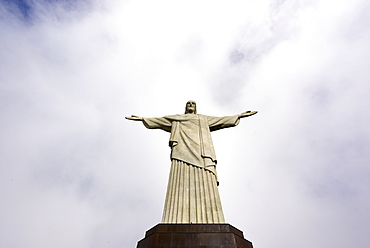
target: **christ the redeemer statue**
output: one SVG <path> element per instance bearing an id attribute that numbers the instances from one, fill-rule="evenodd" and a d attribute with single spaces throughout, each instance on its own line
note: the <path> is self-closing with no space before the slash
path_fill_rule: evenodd
<path id="1" fill-rule="evenodd" d="M 171 150 L 171 160 L 172 162 L 163 214 L 162 223 L 225 223 L 218 190 L 218 183 L 216 169 L 217 161 L 210 132 L 229 127 L 238 125 L 240 118 L 247 117 L 256 114 L 258 111 L 247 111 L 238 115 L 221 117 L 214 117 L 197 114 L 195 101 L 188 101 L 186 104 L 185 114 L 173 115 L 155 118 L 145 118 L 137 116 L 126 117 L 126 119 L 138 121 L 142 121 L 145 126 L 150 129 L 161 129 L 171 133 L 169 143 Z"/>

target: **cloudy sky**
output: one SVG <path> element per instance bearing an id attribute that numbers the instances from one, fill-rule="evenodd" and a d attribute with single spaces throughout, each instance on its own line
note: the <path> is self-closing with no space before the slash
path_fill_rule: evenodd
<path id="1" fill-rule="evenodd" d="M 26 248 L 119 248 L 134 247 L 148 229 L 160 222 L 161 218 L 170 164 L 167 133 L 159 130 L 148 130 L 141 123 L 127 121 L 123 117 L 133 114 L 150 117 L 183 113 L 186 101 L 190 99 L 197 101 L 199 113 L 216 116 L 231 115 L 248 110 L 259 110 L 258 115 L 243 119 L 237 127 L 213 133 L 218 161 L 219 187 L 226 221 L 244 232 L 244 236 L 258 248 L 309 248 L 313 247 L 338 248 L 367 248 L 370 242 L 370 115 L 368 109 L 370 101 L 370 0 L 316 0 L 310 1 L 288 0 L 237 0 L 233 1 L 179 0 L 79 0 L 0 0 L 0 247 Z"/>

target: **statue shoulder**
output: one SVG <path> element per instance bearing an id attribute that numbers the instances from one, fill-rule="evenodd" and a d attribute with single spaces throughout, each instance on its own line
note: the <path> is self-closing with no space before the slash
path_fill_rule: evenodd
<path id="1" fill-rule="evenodd" d="M 183 121 L 199 118 L 200 115 L 196 114 L 178 114 L 174 115 L 171 115 L 163 117 L 171 121 Z"/>

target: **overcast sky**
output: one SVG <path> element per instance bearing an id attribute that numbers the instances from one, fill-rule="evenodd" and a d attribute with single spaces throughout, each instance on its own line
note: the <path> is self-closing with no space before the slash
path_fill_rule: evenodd
<path id="1" fill-rule="evenodd" d="M 216 116 L 233 115 L 248 110 L 259 110 L 258 114 L 242 120 L 237 127 L 213 132 L 213 138 L 218 159 L 219 188 L 226 221 L 244 232 L 244 236 L 258 248 L 350 248 L 368 248 L 370 241 L 370 98 L 370 2 L 366 0 L 315 0 L 311 1 L 287 0 L 204 1 L 200 0 L 138 0 L 132 1 L 104 0 L 0 0 L 0 247 L 26 248 L 134 248 L 146 231 L 161 221 L 170 164 L 169 134 L 159 130 L 148 130 L 139 122 L 126 121 L 123 117 L 133 114 L 149 117 L 183 113 L 186 101 L 191 99 L 197 101 L 198 113 Z"/>

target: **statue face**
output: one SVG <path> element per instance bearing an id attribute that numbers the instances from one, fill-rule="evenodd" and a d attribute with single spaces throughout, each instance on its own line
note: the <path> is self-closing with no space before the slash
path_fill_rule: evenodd
<path id="1" fill-rule="evenodd" d="M 187 102 L 186 105 L 186 109 L 185 113 L 187 114 L 188 113 L 195 114 L 196 112 L 196 105 L 195 101 L 191 100 Z"/>

